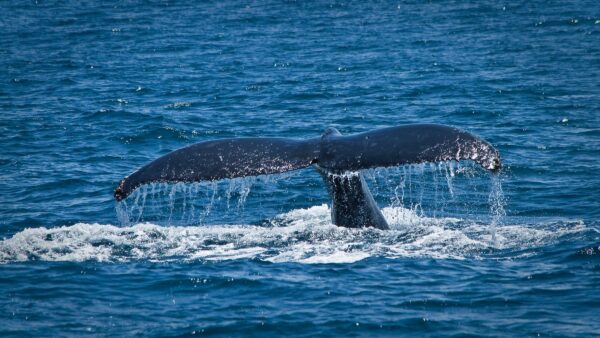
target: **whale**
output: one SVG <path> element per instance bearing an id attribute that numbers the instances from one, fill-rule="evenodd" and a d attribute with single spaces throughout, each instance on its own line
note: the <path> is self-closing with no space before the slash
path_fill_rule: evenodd
<path id="1" fill-rule="evenodd" d="M 141 167 L 121 180 L 114 192 L 115 199 L 120 202 L 142 185 L 157 182 L 169 183 L 211 181 L 241 177 L 275 174 L 313 166 L 321 174 L 331 199 L 330 207 L 332 223 L 338 226 L 350 228 L 372 227 L 383 230 L 390 229 L 360 170 L 382 167 L 391 167 L 411 164 L 471 160 L 490 172 L 496 172 L 502 167 L 498 150 L 482 138 L 456 127 L 438 124 L 409 124 L 378 129 L 350 135 L 342 135 L 337 129 L 330 127 L 320 136 L 307 139 L 300 139 L 273 137 L 252 137 L 211 140 L 193 144 L 171 152 Z"/>

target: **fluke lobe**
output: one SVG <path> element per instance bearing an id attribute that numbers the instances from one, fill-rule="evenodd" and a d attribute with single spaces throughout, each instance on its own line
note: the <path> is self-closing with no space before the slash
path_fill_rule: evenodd
<path id="1" fill-rule="evenodd" d="M 123 179 L 116 189 L 114 195 L 117 201 L 123 200 L 139 186 L 153 182 L 194 182 L 279 173 L 303 168 L 312 165 L 319 171 L 327 185 L 332 200 L 331 209 L 332 222 L 339 226 L 355 228 L 372 226 L 381 229 L 389 228 L 366 183 L 359 170 L 378 167 L 388 167 L 406 164 L 455 160 L 472 160 L 491 172 L 501 168 L 499 152 L 486 141 L 468 132 L 449 126 L 433 124 L 413 124 L 386 128 L 345 136 L 334 128 L 329 128 L 319 137 L 303 140 L 284 138 L 246 138 L 224 139 L 201 142 L 171 152 L 149 163 Z"/>

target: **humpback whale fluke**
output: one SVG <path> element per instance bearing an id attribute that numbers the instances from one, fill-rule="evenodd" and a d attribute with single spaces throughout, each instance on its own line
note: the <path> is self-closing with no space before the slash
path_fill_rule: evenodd
<path id="1" fill-rule="evenodd" d="M 373 226 L 382 229 L 388 229 L 387 224 L 376 204 L 359 170 L 371 168 L 397 166 L 405 164 L 456 160 L 472 160 L 491 172 L 498 170 L 501 164 L 498 151 L 486 141 L 465 131 L 449 126 L 433 124 L 414 124 L 387 128 L 346 136 L 342 135 L 334 128 L 328 128 L 322 136 L 305 140 L 282 138 L 247 138 L 225 139 L 197 143 L 169 153 L 151 162 L 123 179 L 119 184 L 114 195 L 117 201 L 121 201 L 141 185 L 153 182 L 195 182 L 278 173 L 299 169 L 314 165 L 324 178 L 332 198 L 332 222 L 338 226 L 353 227 Z M 348 172 L 352 174 L 341 175 Z"/>

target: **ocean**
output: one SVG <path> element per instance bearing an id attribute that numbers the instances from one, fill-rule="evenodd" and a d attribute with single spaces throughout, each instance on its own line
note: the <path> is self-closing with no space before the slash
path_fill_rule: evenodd
<path id="1" fill-rule="evenodd" d="M 374 336 L 600 336 L 600 69 L 600 3 L 596 1 L 548 2 L 376 1 L 372 2 L 308 1 L 56 1 L 1 1 L 0 6 L 0 257 L 0 336 L 149 336 L 154 337 L 219 336 L 369 337 Z M 504 169 L 494 176 L 468 161 L 369 169 L 363 173 L 392 230 L 346 229 L 331 224 L 328 190 L 314 167 L 275 175 L 188 184 L 155 183 L 143 187 L 119 204 L 112 195 L 120 179 L 148 162 L 181 147 L 203 141 L 236 137 L 318 138 L 328 126 L 347 134 L 412 123 L 450 124 L 483 137 L 500 151 Z"/>

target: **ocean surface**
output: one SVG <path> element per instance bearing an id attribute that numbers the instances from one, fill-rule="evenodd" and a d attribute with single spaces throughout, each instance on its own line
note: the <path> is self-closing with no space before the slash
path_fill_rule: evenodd
<path id="1" fill-rule="evenodd" d="M 0 336 L 304 336 L 370 337 L 375 336 L 600 336 L 600 1 L 445 2 L 233 1 L 119 2 L 0 1 L 0 287 Z M 117 205 L 112 193 L 122 178 L 148 162 L 175 149 L 197 142 L 232 137 L 317 137 L 330 125 L 347 134 L 409 123 L 441 123 L 459 127 L 483 137 L 499 149 L 505 168 L 493 176 L 469 162 L 428 164 L 369 170 L 363 172 L 392 230 L 346 229 L 331 225 L 327 191 L 318 173 L 312 168 L 277 175 L 190 184 L 154 184 L 143 187 Z"/>

